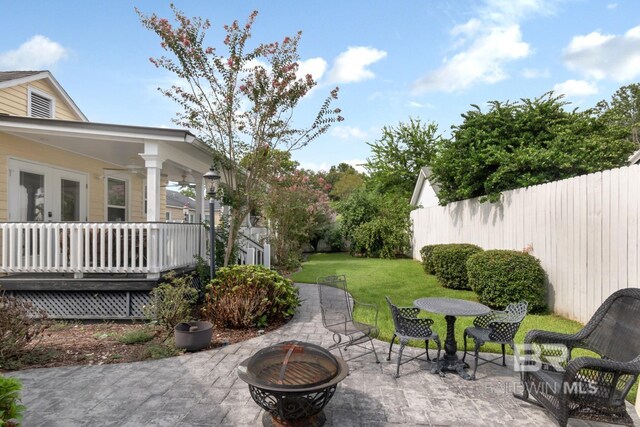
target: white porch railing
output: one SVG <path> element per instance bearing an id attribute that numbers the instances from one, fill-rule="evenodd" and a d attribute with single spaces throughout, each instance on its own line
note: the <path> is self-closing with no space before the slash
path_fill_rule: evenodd
<path id="1" fill-rule="evenodd" d="M 266 243 L 262 245 L 240 231 L 238 238 L 238 243 L 239 249 L 238 260 L 238 264 L 263 265 L 267 268 L 270 268 L 270 245 Z"/>
<path id="2" fill-rule="evenodd" d="M 0 239 L 1 243 L 0 272 L 13 273 L 74 273 L 78 275 L 85 273 L 145 273 L 149 275 L 156 275 L 163 271 L 195 265 L 195 255 L 204 256 L 205 238 L 203 228 L 200 224 L 156 223 L 127 223 L 123 222 L 103 223 L 89 223 L 69 222 L 52 223 L 23 222 L 19 223 L 0 223 Z"/>

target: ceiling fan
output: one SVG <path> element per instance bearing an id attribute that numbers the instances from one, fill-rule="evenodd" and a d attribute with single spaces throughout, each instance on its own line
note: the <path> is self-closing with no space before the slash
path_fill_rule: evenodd
<path id="1" fill-rule="evenodd" d="M 136 164 L 134 159 L 132 156 L 130 159 L 129 157 L 129 162 L 122 168 L 103 168 L 104 171 L 123 171 L 133 173 L 141 176 L 145 175 L 143 173 L 144 167 Z"/>
<path id="2" fill-rule="evenodd" d="M 175 184 L 171 184 L 160 186 L 163 187 L 173 187 L 177 185 L 178 186 L 182 188 L 180 189 L 189 188 L 195 188 L 196 184 L 195 183 L 191 183 L 186 180 L 186 173 L 181 176 L 182 179 L 176 183 Z"/>
<path id="3" fill-rule="evenodd" d="M 187 181 L 186 180 L 186 176 L 184 173 L 182 176 L 182 180 L 178 181 L 177 184 L 178 185 L 181 187 L 186 187 L 195 188 L 196 186 L 196 184 L 195 183 L 191 183 Z"/>

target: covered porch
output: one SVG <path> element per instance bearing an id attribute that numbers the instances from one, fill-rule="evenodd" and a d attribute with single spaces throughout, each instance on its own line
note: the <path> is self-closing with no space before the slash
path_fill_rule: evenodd
<path id="1" fill-rule="evenodd" d="M 181 130 L 8 116 L 1 116 L 0 121 L 0 135 L 4 134 L 8 169 L 5 193 L 8 201 L 6 211 L 0 214 L 0 273 L 11 274 L 71 274 L 79 280 L 86 274 L 142 274 L 149 279 L 158 279 L 164 271 L 195 266 L 196 256 L 206 256 L 206 236 L 200 224 L 204 218 L 204 195 L 203 174 L 210 170 L 212 151 L 188 131 Z M 166 222 L 166 188 L 170 181 L 192 186 L 195 192 L 195 213 L 192 224 Z"/>
<path id="2" fill-rule="evenodd" d="M 0 179 L 0 213 L 0 286 L 7 291 L 25 296 L 57 317 L 90 318 L 134 318 L 143 316 L 139 308 L 148 301 L 148 291 L 157 285 L 164 273 L 172 270 L 193 271 L 198 256 L 208 260 L 208 233 L 205 227 L 205 188 L 203 176 L 211 167 L 212 151 L 189 131 L 181 130 L 8 116 L 0 116 Z M 170 182 L 192 187 L 195 193 L 195 214 L 183 222 L 167 222 L 166 189 Z M 268 265 L 269 255 L 260 243 L 244 238 L 240 242 L 239 263 Z"/>

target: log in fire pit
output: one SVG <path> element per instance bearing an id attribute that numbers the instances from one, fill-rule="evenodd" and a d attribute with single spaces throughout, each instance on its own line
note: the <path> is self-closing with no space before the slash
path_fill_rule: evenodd
<path id="1" fill-rule="evenodd" d="M 262 420 L 264 426 L 321 426 L 326 420 L 323 409 L 332 397 L 339 382 L 348 375 L 348 367 L 342 358 L 336 357 L 322 347 L 308 343 L 296 341 L 287 341 L 263 349 L 242 362 L 238 368 L 238 377 L 248 384 L 251 395 L 255 402 L 266 411 Z"/>

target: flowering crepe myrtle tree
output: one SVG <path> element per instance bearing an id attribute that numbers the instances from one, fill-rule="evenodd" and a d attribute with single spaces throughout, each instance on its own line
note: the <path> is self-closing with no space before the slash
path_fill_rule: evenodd
<path id="1" fill-rule="evenodd" d="M 155 14 L 145 15 L 136 9 L 144 27 L 155 32 L 161 38 L 161 48 L 173 55 L 149 59 L 155 66 L 170 71 L 182 81 L 166 89 L 158 88 L 162 93 L 180 105 L 182 109 L 174 120 L 175 123 L 194 130 L 214 151 L 214 163 L 219 166 L 224 179 L 223 188 L 225 200 L 232 208 L 224 265 L 229 264 L 232 249 L 242 221 L 250 211 L 259 210 L 261 198 L 273 172 L 271 154 L 274 149 L 289 151 L 303 147 L 327 131 L 334 122 L 343 120 L 339 108 L 331 108 L 332 101 L 337 99 L 338 88 L 333 89 L 321 105 L 312 123 L 306 127 L 296 127 L 293 123 L 293 112 L 298 103 L 316 84 L 311 74 L 298 77 L 298 48 L 301 32 L 292 37 L 286 37 L 280 42 L 264 43 L 252 48 L 248 46 L 251 30 L 258 13 L 254 11 L 243 26 L 236 21 L 225 26 L 224 53 L 218 53 L 215 47 L 206 44 L 205 38 L 211 22 L 198 17 L 189 19 L 172 4 L 171 8 L 175 18 L 175 25 Z"/>
<path id="2" fill-rule="evenodd" d="M 335 213 L 330 206 L 328 194 L 332 187 L 322 177 L 297 168 L 296 163 L 293 170 L 283 171 L 272 178 L 264 205 L 264 211 L 271 224 L 270 231 L 276 264 L 281 267 L 288 269 L 298 266 L 304 243 L 313 243 L 314 239 L 316 246 L 318 239 L 317 234 L 323 235 L 326 230 L 335 218 Z"/>

